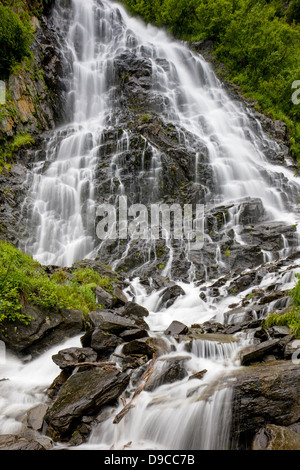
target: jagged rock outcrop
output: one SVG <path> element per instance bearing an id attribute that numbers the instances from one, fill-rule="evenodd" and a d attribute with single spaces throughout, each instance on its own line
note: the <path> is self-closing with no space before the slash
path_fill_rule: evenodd
<path id="1" fill-rule="evenodd" d="M 299 421 L 300 413 L 300 400 L 299 396 L 300 382 L 299 365 L 289 361 L 276 361 L 272 362 L 262 363 L 239 369 L 234 375 L 236 381 L 233 385 L 234 396 L 233 401 L 232 430 L 232 440 L 236 448 L 241 449 L 246 448 L 250 449 L 252 441 L 256 433 L 263 427 L 270 424 L 281 426 L 289 426 Z"/>
<path id="2" fill-rule="evenodd" d="M 18 245 L 22 238 L 26 234 L 24 222 L 26 215 L 26 205 L 23 213 L 21 209 L 26 195 L 31 185 L 31 175 L 29 170 L 36 151 L 41 150 L 43 142 L 41 135 L 51 131 L 58 124 L 65 119 L 64 93 L 67 89 L 62 77 L 62 66 L 63 58 L 59 40 L 51 25 L 50 19 L 46 16 L 42 16 L 39 20 L 33 17 L 32 21 L 35 29 L 34 40 L 31 47 L 32 56 L 21 64 L 15 72 L 10 75 L 6 83 L 6 88 L 8 99 L 2 109 L 0 128 L 0 137 L 1 145 L 10 156 L 0 175 L 0 237 Z M 22 138 L 20 144 L 16 139 L 21 136 L 27 136 L 27 139 Z M 45 13 L 50 9 L 50 1 L 47 8 L 45 5 Z"/>

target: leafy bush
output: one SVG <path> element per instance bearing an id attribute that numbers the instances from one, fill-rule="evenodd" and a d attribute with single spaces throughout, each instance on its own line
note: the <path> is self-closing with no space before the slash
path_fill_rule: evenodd
<path id="1" fill-rule="evenodd" d="M 286 326 L 290 328 L 290 332 L 296 335 L 295 336 L 295 337 L 300 339 L 300 317 L 299 313 L 294 309 L 291 309 L 291 310 L 282 315 L 274 313 L 270 314 L 266 319 L 264 323 L 266 327 L 270 327 L 274 325 L 281 326 Z"/>
<path id="2" fill-rule="evenodd" d="M 0 59 L 0 75 L 3 77 L 7 77 L 11 69 L 15 64 L 20 62 L 24 57 L 30 55 L 30 47 L 32 39 L 32 30 L 29 21 L 22 21 L 17 14 L 13 12 L 11 8 L 0 4 L 0 15 L 1 19 L 0 26 L 0 48 L 1 52 Z"/>
<path id="3" fill-rule="evenodd" d="M 26 317 L 22 312 L 22 306 L 24 301 L 28 301 L 36 305 L 55 308 L 59 308 L 63 307 L 81 310 L 86 314 L 90 311 L 99 308 L 95 298 L 95 287 L 98 285 L 108 290 L 112 290 L 111 280 L 101 276 L 90 268 L 82 268 L 74 269 L 71 274 L 63 270 L 58 270 L 49 277 L 42 266 L 31 257 L 21 252 L 7 242 L 0 241 L 0 322 L 6 319 L 13 321 L 18 320 L 26 323 L 30 322 L 30 318 Z"/>
<path id="4" fill-rule="evenodd" d="M 264 323 L 267 327 L 275 325 L 288 326 L 290 329 L 291 333 L 295 334 L 296 338 L 300 339 L 300 274 L 296 274 L 295 276 L 298 280 L 294 288 L 291 290 L 292 306 L 289 311 L 282 315 L 274 313 L 270 314 L 266 319 Z"/>

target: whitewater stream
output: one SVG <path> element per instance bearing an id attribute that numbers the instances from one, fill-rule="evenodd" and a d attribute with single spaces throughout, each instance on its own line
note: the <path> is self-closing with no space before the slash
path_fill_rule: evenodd
<path id="1" fill-rule="evenodd" d="M 181 42 L 174 41 L 164 32 L 129 16 L 123 6 L 104 0 L 71 0 L 69 8 L 63 0 L 57 0 L 53 13 L 53 23 L 61 40 L 68 78 L 67 108 L 70 122 L 55 130 L 45 142 L 44 153 L 33 169 L 33 184 L 24 204 L 31 208 L 28 226 L 32 228 L 32 236 L 24 242 L 24 249 L 44 265 L 71 266 L 75 261 L 96 256 L 101 243 L 95 236 L 95 220 L 99 194 L 95 174 L 99 164 L 99 155 L 106 133 L 118 125 L 116 86 L 114 60 L 130 49 L 138 58 L 146 58 L 151 64 L 152 94 L 159 98 L 161 119 L 180 128 L 182 142 L 188 147 L 193 146 L 194 138 L 205 149 L 213 175 L 213 188 L 207 184 L 202 202 L 208 209 L 231 203 L 226 228 L 233 231 L 236 243 L 244 245 L 239 217 L 243 201 L 253 198 L 260 201 L 265 220 L 295 226 L 299 219 L 298 197 L 300 188 L 300 181 L 288 167 L 274 164 L 266 157 L 268 152 L 279 152 L 278 144 L 265 135 L 259 123 L 251 121 L 241 105 L 231 99 L 207 62 Z M 241 294 L 228 293 L 226 282 L 220 289 L 224 294 L 221 300 L 208 295 L 204 301 L 199 295 L 205 286 L 213 283 L 211 278 L 198 285 L 195 266 L 191 262 L 188 282 L 172 277 L 187 292 L 170 307 L 159 310 L 159 292 L 148 294 L 138 277 L 132 280 L 127 292 L 128 297 L 148 309 L 150 313 L 146 319 L 152 335 L 163 337 L 169 346 L 169 351 L 157 361 L 156 368 L 165 367 L 178 357 L 184 365 L 187 375 L 180 381 L 141 393 L 133 410 L 118 424 L 113 424 L 113 417 L 122 407 L 110 411 L 110 417 L 94 429 L 87 443 L 79 447 L 87 449 L 121 449 L 126 445 L 132 449 L 226 449 L 230 447 L 232 389 L 229 382 L 226 387 L 218 387 L 218 378 L 240 366 L 237 355 L 239 349 L 252 341 L 251 336 L 237 334 L 233 342 L 194 341 L 190 351 L 163 333 L 173 320 L 181 321 L 189 327 L 212 319 L 221 323 L 225 322 L 224 314 L 231 305 L 241 301 Z M 80 346 L 80 338 L 74 338 L 31 361 L 23 363 L 9 354 L 0 366 L 0 434 L 22 433 L 24 415 L 35 405 L 46 402 L 46 390 L 60 371 L 50 357 L 59 350 L 71 346 Z M 111 203 L 121 196 L 131 197 L 138 186 L 142 204 L 156 202 L 159 197 L 159 179 L 162 174 L 162 154 L 151 142 L 145 143 L 145 159 L 150 148 L 150 161 L 139 169 L 139 180 L 135 185 L 122 177 L 124 162 L 122 155 L 131 151 L 130 132 L 124 129 L 117 139 L 116 148 L 107 173 L 110 183 L 107 199 Z M 296 270 L 267 273 L 255 287 L 264 288 L 271 286 L 284 290 L 293 287 Z M 263 252 L 263 261 L 268 262 L 288 256 L 299 249 L 298 227 L 290 239 L 283 237 L 279 253 Z M 195 151 L 195 161 L 189 162 L 194 172 L 193 182 L 200 185 L 201 170 L 199 166 L 200 153 Z M 130 245 L 128 240 L 127 252 L 111 254 L 111 266 L 117 269 L 120 259 L 125 259 Z M 173 254 L 170 247 L 169 258 L 161 275 L 170 276 Z M 216 261 L 221 267 L 226 261 L 214 243 Z M 201 380 L 190 378 L 196 371 L 207 371 Z M 211 243 L 210 234 L 206 233 L 204 243 Z M 252 292 L 252 287 L 242 293 L 243 297 Z M 131 383 L 127 392 L 135 391 Z"/>

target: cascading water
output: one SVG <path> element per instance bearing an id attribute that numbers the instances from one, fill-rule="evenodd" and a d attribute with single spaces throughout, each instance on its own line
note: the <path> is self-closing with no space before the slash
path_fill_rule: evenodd
<path id="1" fill-rule="evenodd" d="M 239 247 L 248 246 L 240 222 L 246 202 L 254 200 L 258 215 L 265 222 L 294 226 L 298 219 L 297 196 L 300 186 L 292 171 L 286 167 L 272 164 L 265 154 L 279 152 L 279 145 L 265 136 L 258 122 L 248 115 L 240 105 L 231 100 L 207 63 L 183 44 L 171 40 L 165 33 L 128 16 L 123 7 L 105 0 L 72 0 L 70 6 L 58 0 L 53 13 L 56 30 L 62 34 L 66 66 L 70 79 L 67 105 L 71 110 L 69 123 L 55 131 L 45 144 L 45 159 L 36 163 L 32 189 L 25 202 L 30 217 L 28 225 L 33 227 L 32 237 L 25 243 L 25 249 L 43 264 L 70 265 L 81 258 L 105 255 L 106 244 L 95 237 L 95 216 L 98 202 L 116 203 L 121 197 L 147 205 L 163 200 L 162 185 L 168 150 L 163 151 L 145 134 L 141 135 L 139 164 L 129 158 L 135 153 L 133 127 L 124 128 L 122 105 L 125 92 L 118 91 L 119 82 L 125 83 L 131 72 L 118 76 L 118 67 L 128 52 L 132 53 L 133 60 L 140 60 L 146 67 L 150 108 L 170 129 L 176 137 L 179 150 L 194 156 L 184 171 L 191 171 L 195 190 L 208 215 L 222 205 L 228 207 L 222 225 Z M 218 388 L 218 378 L 240 365 L 235 360 L 238 349 L 250 339 L 237 336 L 237 342 L 226 343 L 194 341 L 190 350 L 166 337 L 163 332 L 174 319 L 189 326 L 213 319 L 222 323 L 229 305 L 240 300 L 240 296 L 229 292 L 230 279 L 223 284 L 223 298 L 217 300 L 208 294 L 205 301 L 198 294 L 209 285 L 209 276 L 205 276 L 201 285 L 197 285 L 197 267 L 192 260 L 188 269 L 189 283 L 179 283 L 186 293 L 168 308 L 158 311 L 159 292 L 148 294 L 137 278 L 132 281 L 128 296 L 151 311 L 147 321 L 153 334 L 163 338 L 170 349 L 156 364 L 156 372 L 173 361 L 179 360 L 185 372 L 185 378 L 176 384 L 161 385 L 152 390 L 142 392 L 134 408 L 117 426 L 109 419 L 94 429 L 86 448 L 121 448 L 130 441 L 131 448 L 200 449 L 227 449 L 230 445 L 229 439 L 232 387 Z M 15 432 L 20 424 L 18 416 L 30 406 L 9 395 L 6 388 L 9 382 L 1 382 L 6 403 L 1 407 L 0 432 Z M 118 242 L 109 253 L 111 266 L 116 269 L 129 255 L 132 240 L 126 240 L 125 246 Z M 287 280 L 285 272 L 271 273 L 257 282 L 257 286 L 274 285 L 282 289 L 291 283 L 292 270 Z M 292 236 L 281 235 L 281 248 L 274 256 L 286 256 L 299 248 L 298 232 L 294 231 Z M 213 262 L 225 270 L 227 265 L 219 243 L 213 243 L 213 233 L 205 233 L 205 242 L 211 249 Z M 147 274 L 151 278 L 152 240 L 143 241 L 134 251 L 144 250 L 144 267 L 149 267 Z M 172 277 L 172 265 L 175 255 L 171 240 L 166 239 L 170 255 L 161 274 Z M 21 370 L 20 374 L 9 373 L 18 381 L 32 372 L 30 364 L 21 365 L 16 359 L 16 368 Z M 271 252 L 262 248 L 261 263 L 272 261 Z M 57 373 L 52 367 L 44 382 L 50 384 Z M 146 126 L 149 117 L 144 114 L 134 126 Z M 206 371 L 201 381 L 191 378 L 195 371 Z M 125 170 L 128 164 L 137 167 L 134 177 Z M 205 163 L 210 169 L 209 177 L 203 176 L 201 166 Z M 27 397 L 27 390 L 35 386 L 29 380 L 24 386 L 23 394 Z M 38 394 L 29 400 L 31 404 L 41 400 Z M 173 271 L 174 281 L 179 281 L 180 275 Z M 39 360 L 49 361 L 50 352 Z M 191 262 L 190 253 L 183 255 Z M 111 156 L 107 165 L 106 152 Z M 164 149 L 173 143 L 169 139 Z"/>

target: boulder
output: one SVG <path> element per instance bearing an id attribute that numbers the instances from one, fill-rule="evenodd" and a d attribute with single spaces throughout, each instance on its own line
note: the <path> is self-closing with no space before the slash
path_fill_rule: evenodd
<path id="1" fill-rule="evenodd" d="M 115 307 L 119 307 L 123 306 L 128 303 L 128 299 L 126 295 L 124 293 L 119 286 L 115 286 L 113 290 L 114 301 L 114 305 Z"/>
<path id="2" fill-rule="evenodd" d="M 96 310 L 88 314 L 87 322 L 93 328 L 97 327 L 106 332 L 117 335 L 123 331 L 130 329 L 135 329 L 136 327 L 135 322 L 130 319 L 117 314 L 112 310 Z"/>
<path id="3" fill-rule="evenodd" d="M 143 329 L 135 328 L 137 329 L 127 330 L 123 331 L 119 336 L 126 342 L 129 342 L 136 339 L 139 339 L 150 336 L 149 335 L 147 331 L 148 330 Z"/>
<path id="4" fill-rule="evenodd" d="M 164 334 L 169 335 L 178 335 L 187 334 L 189 330 L 187 326 L 182 323 L 178 321 L 173 321 L 165 331 Z"/>
<path id="5" fill-rule="evenodd" d="M 184 361 L 176 360 L 170 361 L 165 362 L 161 368 L 155 368 L 149 379 L 146 384 L 144 391 L 153 391 L 158 387 L 165 384 L 170 384 L 181 380 L 185 378 L 188 374 L 184 366 Z"/>
<path id="6" fill-rule="evenodd" d="M 134 302 L 127 302 L 124 306 L 123 311 L 122 309 L 122 314 L 126 316 L 133 316 L 131 315 L 138 317 L 146 317 L 149 315 L 149 311 L 144 307 Z"/>
<path id="7" fill-rule="evenodd" d="M 277 450 L 275 451 L 284 450 L 300 450 L 300 435 L 292 430 L 285 427 L 268 424 L 259 430 L 256 434 L 253 440 L 252 445 L 252 450 Z"/>
<path id="8" fill-rule="evenodd" d="M 54 345 L 58 345 L 67 339 L 75 336 L 81 333 L 84 329 L 84 315 L 82 311 L 72 309 L 46 308 L 30 304 L 26 304 L 23 309 L 22 313 L 31 317 L 30 325 L 26 325 L 20 321 L 10 322 L 7 320 L 2 321 L 2 327 L 0 333 L 0 340 L 4 341 L 8 349 L 23 356 L 29 355 L 35 357 L 44 352 Z"/>
<path id="9" fill-rule="evenodd" d="M 90 344 L 92 349 L 96 351 L 102 358 L 107 358 L 115 351 L 116 347 L 123 343 L 125 341 L 114 334 L 110 334 L 104 331 L 99 328 L 95 328 L 91 335 L 91 342 Z M 131 331 L 136 331 L 134 330 L 128 330 Z"/>
<path id="10" fill-rule="evenodd" d="M 6 450 L 13 451 L 19 450 L 17 451 L 26 451 L 47 450 L 40 443 L 34 440 L 29 440 L 21 436 L 9 434 L 0 435 L 0 451 Z"/>
<path id="11" fill-rule="evenodd" d="M 96 368 L 75 373 L 65 382 L 60 391 L 55 402 L 46 413 L 45 418 L 47 425 L 46 434 L 55 441 L 63 441 L 68 440 L 81 422 L 82 416 L 96 416 L 104 406 L 113 403 L 122 393 L 129 383 L 129 375 L 121 372 L 114 368 L 106 369 L 100 368 Z"/>
<path id="12" fill-rule="evenodd" d="M 239 354 L 241 365 L 247 365 L 253 362 L 261 360 L 265 356 L 269 354 L 277 348 L 280 341 L 279 339 L 270 339 L 259 344 L 255 344 L 247 346 L 241 350 Z"/>
<path id="13" fill-rule="evenodd" d="M 97 286 L 95 291 L 96 299 L 97 304 L 101 305 L 101 307 L 106 308 L 113 308 L 115 302 L 114 297 L 114 296 L 99 286 Z"/>
<path id="14" fill-rule="evenodd" d="M 90 362 L 97 362 L 97 353 L 91 348 L 86 348 L 70 347 L 72 348 L 67 348 L 59 351 L 57 354 L 52 356 L 52 361 L 62 369 L 72 367 L 74 368 L 73 364 L 79 363 Z"/>
<path id="15" fill-rule="evenodd" d="M 153 355 L 159 356 L 168 352 L 169 350 L 168 344 L 161 338 L 150 337 L 146 338 L 143 338 L 131 341 L 125 344 L 122 349 L 122 353 L 126 355 L 146 355 L 149 359 L 153 357 Z"/>
<path id="16" fill-rule="evenodd" d="M 248 449 L 257 431 L 268 423 L 279 426 L 290 426 L 299 421 L 300 411 L 300 382 L 299 365 L 295 364 L 291 361 L 281 360 L 277 361 L 262 363 L 239 368 L 226 378 L 234 381 L 230 383 L 232 387 L 232 418 L 231 431 L 232 447 L 240 450 Z"/>
<path id="17" fill-rule="evenodd" d="M 44 421 L 44 417 L 48 409 L 48 405 L 46 404 L 40 404 L 28 410 L 26 417 L 27 425 L 27 426 L 35 431 L 41 431 L 43 426 Z"/>
<path id="18" fill-rule="evenodd" d="M 174 285 L 167 287 L 160 293 L 159 298 L 160 296 L 160 301 L 158 309 L 167 308 L 168 308 L 174 304 L 178 297 L 185 295 L 185 292 L 182 287 L 181 287 L 177 285 Z"/>

